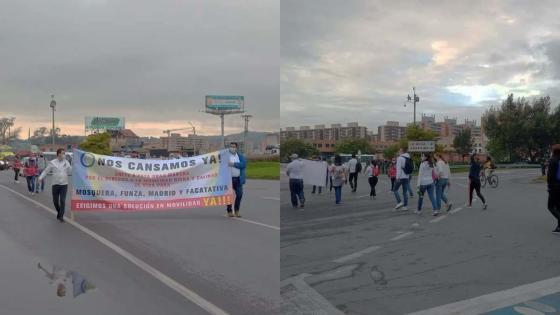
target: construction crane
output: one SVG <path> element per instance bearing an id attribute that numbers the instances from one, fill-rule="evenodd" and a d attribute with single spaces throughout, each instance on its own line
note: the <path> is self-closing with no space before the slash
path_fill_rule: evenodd
<path id="1" fill-rule="evenodd" d="M 172 129 L 164 130 L 163 133 L 167 134 L 168 142 L 168 147 L 167 145 L 168 152 L 170 149 L 170 136 L 171 132 L 176 131 L 192 129 L 188 127 L 186 128 L 182 128 Z"/>

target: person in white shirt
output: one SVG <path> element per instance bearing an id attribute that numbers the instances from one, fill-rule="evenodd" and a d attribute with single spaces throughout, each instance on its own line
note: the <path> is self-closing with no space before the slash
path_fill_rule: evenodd
<path id="1" fill-rule="evenodd" d="M 357 186 L 357 181 L 359 171 L 360 173 L 361 164 L 358 168 L 358 161 L 355 154 L 352 154 L 352 158 L 348 161 L 349 181 L 352 191 L 352 192 L 356 192 Z"/>
<path id="2" fill-rule="evenodd" d="M 448 164 L 445 160 L 442 155 L 438 153 L 435 156 L 437 160 L 436 167 L 436 172 L 438 176 L 436 184 L 436 199 L 437 207 L 438 211 L 441 211 L 441 201 L 443 200 L 445 203 L 446 211 L 448 212 L 451 210 L 452 206 L 445 194 L 445 189 L 451 185 L 450 178 L 450 169 Z"/>
<path id="3" fill-rule="evenodd" d="M 370 199 L 375 199 L 376 197 L 376 190 L 375 188 L 378 182 L 379 170 L 379 166 L 378 166 L 376 161 L 372 159 L 370 165 L 365 169 L 364 174 L 369 177 L 368 178 L 368 182 L 370 185 Z"/>
<path id="4" fill-rule="evenodd" d="M 410 155 L 407 152 L 407 148 L 402 147 L 399 151 L 399 156 L 396 162 L 396 180 L 393 191 L 397 202 L 395 209 L 407 210 L 409 190 L 409 183 L 410 177 L 412 170 L 406 168 L 408 162 L 410 166 L 412 162 Z M 401 185 L 403 188 L 403 194 L 404 202 L 401 202 L 401 198 L 399 194 L 399 189 Z"/>
<path id="5" fill-rule="evenodd" d="M 244 156 L 238 152 L 238 145 L 235 141 L 230 144 L 229 152 L 230 154 L 229 163 L 232 179 L 232 185 L 235 192 L 235 199 L 232 210 L 232 204 L 227 205 L 226 212 L 227 210 L 228 217 L 235 217 L 240 218 L 240 206 L 243 193 L 243 186 L 246 182 L 246 176 L 245 172 L 246 168 L 246 160 Z"/>
<path id="6" fill-rule="evenodd" d="M 429 153 L 425 153 L 422 157 L 422 163 L 420 164 L 417 185 L 418 193 L 419 197 L 418 202 L 418 207 L 415 213 L 420 214 L 422 211 L 422 206 L 424 194 L 427 191 L 432 207 L 433 211 L 433 215 L 436 216 L 439 214 L 434 196 L 434 184 L 435 170 L 433 161 L 431 156 Z"/>
<path id="7" fill-rule="evenodd" d="M 303 171 L 304 165 L 302 161 L 297 154 L 292 154 L 290 157 L 292 161 L 288 164 L 286 173 L 289 177 L 289 184 L 291 196 L 291 201 L 293 208 L 298 208 L 298 199 L 299 201 L 299 206 L 303 209 L 305 204 L 305 200 L 303 188 Z"/>
<path id="8" fill-rule="evenodd" d="M 39 177 L 39 181 L 43 180 L 48 173 L 52 171 L 52 178 L 51 178 L 53 202 L 57 212 L 57 218 L 61 223 L 64 222 L 65 202 L 68 185 L 68 177 L 71 173 L 71 167 L 69 162 L 65 158 L 65 149 L 57 149 L 57 158 L 49 162 L 46 168 Z"/>

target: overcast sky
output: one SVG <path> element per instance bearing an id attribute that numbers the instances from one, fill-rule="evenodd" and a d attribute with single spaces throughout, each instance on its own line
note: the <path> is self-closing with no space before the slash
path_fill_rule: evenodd
<path id="1" fill-rule="evenodd" d="M 403 107 L 405 98 L 415 84 L 419 96 L 418 113 L 435 114 L 438 122 L 445 116 L 474 119 L 479 123 L 483 110 L 492 104 L 499 104 L 508 93 L 523 96 L 551 95 L 553 105 L 560 102 L 560 3 L 555 1 L 389 1 L 283 0 L 281 6 L 281 127 L 357 121 L 377 132 L 377 126 L 388 120 L 412 122 L 412 106 Z"/>
<path id="2" fill-rule="evenodd" d="M 244 95 L 246 111 L 254 116 L 249 125 L 251 130 L 276 131 L 279 127 L 279 0 L 206 0 L 202 1 L 94 0 L 35 0 L 17 1 L 0 0 L 0 116 L 16 116 L 16 126 L 23 126 L 25 138 L 29 127 L 50 126 L 50 95 L 54 94 L 58 105 L 56 117 L 63 134 L 84 134 L 84 116 L 124 116 L 128 126 L 141 135 L 162 136 L 162 129 L 186 127 L 190 120 L 201 134 L 219 134 L 220 118 L 199 112 L 204 109 L 204 97 L 208 94 L 231 95 Z M 243 124 L 240 115 L 226 116 L 226 133 L 242 131 Z"/>

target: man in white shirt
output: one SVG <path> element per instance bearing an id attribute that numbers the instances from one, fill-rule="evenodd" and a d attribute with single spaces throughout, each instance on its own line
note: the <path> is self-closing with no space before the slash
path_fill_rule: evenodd
<path id="1" fill-rule="evenodd" d="M 40 174 L 39 181 L 43 180 L 46 175 L 52 170 L 52 178 L 51 178 L 53 201 L 55 207 L 57 211 L 57 218 L 61 223 L 64 222 L 65 202 L 68 185 L 68 177 L 71 173 L 71 167 L 69 162 L 65 158 L 65 149 L 57 149 L 57 158 L 49 162 L 47 168 Z"/>
<path id="2" fill-rule="evenodd" d="M 358 170 L 358 161 L 355 154 L 352 154 L 352 158 L 350 159 L 348 163 L 349 177 L 349 183 L 352 189 L 352 192 L 356 192 L 357 186 L 357 182 L 358 174 L 360 170 Z"/>
<path id="3" fill-rule="evenodd" d="M 235 192 L 235 199 L 232 210 L 232 204 L 227 205 L 227 211 L 228 217 L 241 217 L 240 212 L 240 206 L 243 193 L 243 186 L 246 180 L 245 178 L 246 160 L 244 156 L 238 152 L 238 144 L 235 142 L 231 142 L 229 150 L 229 163 L 232 179 L 232 185 Z"/>
<path id="4" fill-rule="evenodd" d="M 396 162 L 396 180 L 394 188 L 394 192 L 397 203 L 395 209 L 407 210 L 408 200 L 408 195 L 409 183 L 411 171 L 409 173 L 405 172 L 405 167 L 408 160 L 409 164 L 411 161 L 411 157 L 407 152 L 407 148 L 401 148 L 399 152 L 399 156 Z M 399 189 L 402 184 L 403 190 L 403 194 L 404 202 L 405 203 L 401 202 L 401 198 L 399 194 Z"/>
<path id="5" fill-rule="evenodd" d="M 293 208 L 298 208 L 298 199 L 301 208 L 304 208 L 305 200 L 303 188 L 303 170 L 304 166 L 303 161 L 299 158 L 297 154 L 292 154 L 290 157 L 292 162 L 288 164 L 286 173 L 289 177 L 289 184 L 291 196 L 291 201 Z"/>

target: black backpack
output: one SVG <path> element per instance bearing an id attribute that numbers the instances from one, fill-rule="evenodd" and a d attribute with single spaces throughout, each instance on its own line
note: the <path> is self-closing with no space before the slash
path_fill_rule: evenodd
<path id="1" fill-rule="evenodd" d="M 412 159 L 407 157 L 404 157 L 405 161 L 405 165 L 402 168 L 405 174 L 408 175 L 412 174 L 414 167 Z"/>
<path id="2" fill-rule="evenodd" d="M 357 161 L 359 162 L 356 164 L 356 172 L 358 173 L 362 171 L 362 166 L 361 162 Z"/>

